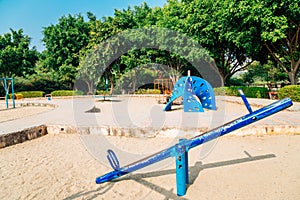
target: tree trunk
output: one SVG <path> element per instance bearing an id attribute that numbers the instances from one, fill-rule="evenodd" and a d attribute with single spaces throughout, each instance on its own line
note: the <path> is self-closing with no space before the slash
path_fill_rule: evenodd
<path id="1" fill-rule="evenodd" d="M 291 83 L 291 85 L 296 85 L 297 84 L 298 78 L 297 73 L 296 73 L 293 71 L 288 73 L 289 79 Z"/>
<path id="2" fill-rule="evenodd" d="M 88 94 L 94 94 L 94 83 L 92 82 L 86 81 L 86 82 L 88 85 Z"/>

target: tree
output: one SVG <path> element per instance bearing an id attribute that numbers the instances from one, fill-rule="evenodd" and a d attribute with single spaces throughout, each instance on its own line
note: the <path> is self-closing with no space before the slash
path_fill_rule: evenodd
<path id="1" fill-rule="evenodd" d="M 270 61 L 266 64 L 262 65 L 258 62 L 254 62 L 253 64 L 249 66 L 248 71 L 244 74 L 242 76 L 243 81 L 244 79 L 244 83 L 253 83 L 257 81 L 267 82 L 268 85 L 272 85 L 270 84 L 275 83 L 282 81 L 287 81 L 288 77 L 288 76 L 284 71 L 283 69 L 278 67 L 274 67 L 274 62 Z M 276 60 L 275 63 L 276 65 Z"/>
<path id="2" fill-rule="evenodd" d="M 88 23 L 84 21 L 83 15 L 75 15 L 73 16 L 69 14 L 68 16 L 64 16 L 60 18 L 58 24 L 49 26 L 43 29 L 43 35 L 44 33 L 43 41 L 45 44 L 47 50 L 42 53 L 45 55 L 45 59 L 43 63 L 44 67 L 53 69 L 59 73 L 62 84 L 65 84 L 68 88 L 72 88 L 74 80 L 78 70 L 79 66 L 79 54 L 81 49 L 86 47 L 89 41 L 90 27 Z M 92 13 L 88 13 L 89 20 L 91 21 L 95 20 L 95 16 Z"/>
<path id="3" fill-rule="evenodd" d="M 298 79 L 298 75 L 300 64 L 300 10 L 299 1 L 295 0 L 286 0 L 282 1 L 276 0 L 270 0 L 266 1 L 262 1 L 264 4 L 264 8 L 262 14 L 261 25 L 263 30 L 261 35 L 264 42 L 264 45 L 267 49 L 269 53 L 277 62 L 282 69 L 288 74 L 291 84 L 297 84 Z"/>
<path id="4" fill-rule="evenodd" d="M 182 2 L 183 12 L 187 16 L 183 18 L 181 24 L 184 25 L 180 28 L 191 37 L 195 38 L 202 46 L 208 50 L 218 69 L 222 77 L 225 84 L 230 78 L 233 75 L 237 72 L 245 69 L 254 61 L 249 53 L 249 52 L 253 52 L 255 46 L 249 46 L 247 47 L 242 45 L 246 40 L 249 35 L 253 32 L 247 28 L 249 27 L 244 27 L 240 17 L 238 15 L 241 9 L 244 9 L 244 5 L 239 1 L 208 0 L 187 0 Z M 243 30 L 240 35 L 235 34 L 239 30 Z M 241 37 L 244 41 L 236 39 Z M 246 29 L 249 33 L 245 34 Z M 250 43 L 251 44 L 257 44 L 255 43 Z M 247 39 L 254 38 L 252 37 Z"/>
<path id="5" fill-rule="evenodd" d="M 281 68 L 288 74 L 291 84 L 296 84 L 298 79 L 297 75 L 299 71 L 300 59 L 300 42 L 299 38 L 300 26 L 300 18 L 299 20 L 300 12 L 299 1 L 295 0 L 262 0 L 256 1 L 248 0 L 244 0 L 239 2 L 241 5 L 238 14 L 239 19 L 238 24 L 241 24 L 249 29 L 247 31 L 243 29 L 238 29 L 233 33 L 232 37 L 236 37 L 237 43 L 239 43 L 243 46 L 248 49 L 248 53 L 252 54 L 261 55 L 254 57 L 263 63 L 266 63 L 267 56 L 270 55 L 272 59 L 276 61 Z"/>
<path id="6" fill-rule="evenodd" d="M 21 29 L 17 31 L 10 29 L 11 32 L 0 36 L 0 77 L 4 77 L 23 76 L 33 73 L 33 68 L 35 64 L 38 59 L 38 53 L 35 48 L 29 48 L 30 40 L 29 36 L 23 34 L 23 30 Z"/>
<path id="7" fill-rule="evenodd" d="M 86 48 L 81 50 L 81 68 L 79 77 L 83 78 L 88 86 L 91 93 L 95 87 L 92 86 L 99 84 L 104 81 L 102 76 L 106 77 L 110 80 L 111 92 L 112 92 L 114 85 L 121 75 L 135 66 L 140 64 L 144 64 L 143 58 L 138 57 L 144 53 L 138 52 L 139 47 L 132 44 L 131 39 L 127 39 L 128 35 L 122 36 L 123 31 L 151 26 L 156 23 L 156 19 L 159 14 L 160 10 L 159 8 L 151 9 L 145 2 L 140 6 L 135 6 L 132 8 L 128 7 L 127 9 L 119 10 L 116 9 L 113 17 L 104 17 L 100 20 L 96 20 L 89 24 L 90 28 L 90 38 Z M 132 59 L 138 61 L 133 65 Z M 89 72 L 93 72 L 95 74 L 89 74 Z"/>

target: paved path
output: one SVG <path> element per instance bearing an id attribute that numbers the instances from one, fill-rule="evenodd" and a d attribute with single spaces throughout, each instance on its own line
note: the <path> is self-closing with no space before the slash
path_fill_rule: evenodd
<path id="1" fill-rule="evenodd" d="M 168 112 L 162 112 L 164 105 L 156 104 L 155 98 L 133 97 L 114 97 L 109 101 L 101 101 L 100 99 L 90 98 L 58 99 L 54 99 L 48 102 L 45 100 L 34 100 L 34 102 L 55 104 L 57 107 L 50 111 L 27 117 L 0 123 L 0 134 L 7 134 L 43 124 L 50 126 L 55 126 L 62 129 L 59 131 L 65 131 L 64 127 L 68 126 L 87 127 L 107 127 L 128 128 L 144 130 L 150 130 L 153 128 L 161 130 L 171 129 L 192 130 L 205 131 L 247 114 L 247 109 L 243 104 L 241 98 L 237 97 L 217 97 L 217 111 L 207 111 L 203 113 L 184 113 L 180 106 L 173 106 L 174 111 Z M 294 105 L 287 110 L 276 114 L 247 127 L 239 131 L 237 134 L 270 133 L 300 133 L 300 103 L 294 103 Z M 274 100 L 262 99 L 252 99 L 248 99 L 254 110 L 274 102 Z M 94 105 L 101 110 L 99 113 L 87 113 L 86 111 L 92 108 Z"/>

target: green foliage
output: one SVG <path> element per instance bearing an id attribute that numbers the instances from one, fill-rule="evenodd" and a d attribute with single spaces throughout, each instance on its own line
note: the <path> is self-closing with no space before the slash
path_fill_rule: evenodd
<path id="1" fill-rule="evenodd" d="M 49 26 L 43 29 L 44 36 L 43 41 L 45 44 L 47 50 L 43 52 L 44 59 L 42 64 L 45 68 L 53 69 L 58 73 L 60 82 L 68 88 L 72 88 L 77 72 L 79 64 L 79 52 L 88 45 L 90 29 L 89 24 L 91 22 L 85 22 L 83 16 L 79 15 L 75 15 L 73 16 L 69 14 L 58 19 L 58 24 Z M 94 20 L 93 16 L 90 12 L 88 15 L 90 20 Z"/>
<path id="2" fill-rule="evenodd" d="M 109 95 L 110 93 L 110 91 L 102 90 L 96 90 L 96 95 Z"/>
<path id="3" fill-rule="evenodd" d="M 125 74 L 138 66 L 150 63 L 158 63 L 169 67 L 177 73 L 168 74 L 172 80 L 187 71 L 201 65 L 200 61 L 192 59 L 209 55 L 216 65 L 225 85 L 242 85 L 241 81 L 230 78 L 237 72 L 245 69 L 256 60 L 262 62 L 257 66 L 251 67 L 245 79 L 248 83 L 260 79 L 271 82 L 288 78 L 292 84 L 296 84 L 299 75 L 300 57 L 299 33 L 300 29 L 300 9 L 298 0 L 233 0 L 229 1 L 219 0 L 168 0 L 162 8 L 151 8 L 146 3 L 136 6 L 121 10 L 115 10 L 114 15 L 98 19 L 91 13 L 87 13 L 88 21 L 85 21 L 83 15 L 66 15 L 59 18 L 57 24 L 43 28 L 43 39 L 46 49 L 41 56 L 34 48 L 30 49 L 30 38 L 23 34 L 23 30 L 15 31 L 0 36 L 0 76 L 11 77 L 17 76 L 16 91 L 41 90 L 49 93 L 54 90 L 73 88 L 74 81 L 80 68 L 81 77 L 88 87 L 87 91 L 92 92 L 96 86 L 103 86 L 103 80 L 108 78 L 111 91 Z M 205 48 L 206 52 L 199 52 L 198 48 L 191 48 L 190 42 L 181 37 L 172 38 L 165 35 L 166 31 L 156 32 L 153 27 L 165 28 L 169 30 L 173 30 L 193 39 Z M 142 28 L 147 28 L 147 34 L 139 33 Z M 113 37 L 126 31 L 125 37 Z M 133 79 L 130 84 L 134 85 L 137 79 Z M 203 74 L 195 74 L 197 70 L 192 75 L 203 76 Z M 140 41 L 139 45 L 132 41 Z M 132 91 L 137 89 L 132 85 Z M 156 34 L 156 38 L 150 37 Z M 276 64 L 270 64 L 269 60 Z M 262 95 L 256 92 L 256 96 Z M 174 48 L 168 49 L 171 45 Z"/>
<path id="4" fill-rule="evenodd" d="M 269 90 L 267 88 L 261 87 L 255 87 L 237 86 L 229 86 L 231 87 L 226 87 L 214 88 L 214 92 L 216 96 L 225 96 L 223 95 L 232 96 L 240 96 L 238 90 L 238 89 L 242 89 L 246 97 L 253 98 L 269 98 L 268 93 Z"/>
<path id="5" fill-rule="evenodd" d="M 160 90 L 156 89 L 140 89 L 136 91 L 135 90 L 135 94 L 159 94 L 162 92 Z"/>
<path id="6" fill-rule="evenodd" d="M 246 35 L 239 36 L 241 32 L 239 30 L 232 36 L 240 40 L 242 45 L 258 44 L 257 48 L 253 49 L 258 55 L 256 59 L 265 63 L 267 55 L 271 56 L 272 59 L 275 60 L 279 67 L 283 69 L 285 73 L 289 75 L 289 79 L 292 85 L 297 83 L 297 73 L 299 72 L 300 62 L 300 47 L 299 43 L 300 19 L 300 9 L 298 0 L 281 0 L 283 1 L 272 0 L 264 1 L 266 0 L 254 1 L 248 0 L 239 2 L 244 2 L 244 8 L 240 13 L 242 16 L 242 23 L 244 27 L 250 31 L 256 30 L 249 35 L 250 41 Z M 248 42 L 244 41 L 248 40 Z"/>
<path id="7" fill-rule="evenodd" d="M 243 81 L 250 84 L 256 82 L 254 81 L 259 81 L 271 83 L 275 83 L 280 81 L 284 81 L 288 80 L 288 76 L 284 71 L 284 70 L 273 63 L 274 62 L 269 61 L 267 64 L 261 65 L 260 63 L 256 62 L 249 66 L 248 71 L 244 74 L 242 76 Z"/>
<path id="8" fill-rule="evenodd" d="M 32 98 L 39 97 L 43 97 L 44 93 L 43 91 L 22 91 L 20 92 L 21 91 L 17 92 L 17 94 L 21 94 L 24 98 Z"/>
<path id="9" fill-rule="evenodd" d="M 71 90 L 57 90 L 50 93 L 52 94 L 50 95 L 55 96 L 74 96 L 83 95 L 83 92 L 81 91 L 75 90 L 77 91 Z"/>
<path id="10" fill-rule="evenodd" d="M 52 91 L 56 90 L 67 89 L 57 81 L 56 77 L 57 77 L 55 72 L 51 70 L 51 72 L 41 71 L 40 71 L 36 68 L 35 68 L 36 73 L 25 77 L 16 77 L 15 80 L 15 91 L 27 91 L 34 90 L 43 91 L 47 94 L 51 93 Z"/>
<path id="11" fill-rule="evenodd" d="M 183 18 L 181 23 L 179 23 L 184 25 L 181 29 L 191 37 L 196 38 L 202 46 L 208 50 L 211 57 L 213 58 L 216 65 L 225 85 L 229 85 L 229 80 L 232 75 L 239 71 L 244 70 L 247 66 L 253 62 L 252 55 L 248 54 L 248 52 L 256 52 L 252 50 L 257 46 L 249 46 L 245 47 L 242 42 L 237 38 L 242 38 L 250 44 L 257 44 L 253 34 L 255 29 L 249 29 L 249 27 L 243 27 L 243 17 L 238 14 L 244 9 L 247 4 L 242 5 L 240 0 L 227 1 L 219 0 L 214 1 L 210 0 L 205 1 L 199 0 L 194 0 L 192 1 L 183 1 L 183 11 L 187 16 Z M 240 31 L 242 31 L 241 35 L 236 34 Z"/>
<path id="12" fill-rule="evenodd" d="M 231 86 L 244 86 L 245 84 L 243 79 L 241 78 L 232 77 L 228 80 L 227 84 Z"/>
<path id="13" fill-rule="evenodd" d="M 23 76 L 33 73 L 33 68 L 35 64 L 38 59 L 38 52 L 34 48 L 32 49 L 29 48 L 30 40 L 29 36 L 23 34 L 23 30 L 21 29 L 17 31 L 10 29 L 12 33 L 7 33 L 3 35 L 0 35 L 0 77 L 4 77 Z"/>
<path id="14" fill-rule="evenodd" d="M 292 101 L 300 102 L 300 85 L 288 85 L 290 86 L 286 86 L 280 89 L 279 90 L 277 94 L 279 99 L 284 99 L 282 98 L 288 97 L 292 99 Z"/>
<path id="15" fill-rule="evenodd" d="M 214 95 L 217 96 L 223 96 L 227 95 L 226 92 L 226 90 L 229 90 L 227 88 L 229 87 L 216 87 L 218 88 L 213 88 L 214 90 Z"/>

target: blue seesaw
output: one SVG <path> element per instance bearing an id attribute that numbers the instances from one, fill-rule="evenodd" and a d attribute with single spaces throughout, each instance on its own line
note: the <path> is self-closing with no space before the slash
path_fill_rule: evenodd
<path id="1" fill-rule="evenodd" d="M 214 93 L 213 89 L 209 83 L 205 80 L 201 78 L 194 76 L 184 76 L 177 81 L 172 92 L 172 95 L 170 99 L 164 109 L 164 111 L 170 111 L 173 103 L 177 98 L 182 97 L 183 99 L 184 112 L 204 112 L 204 108 L 214 110 L 216 110 L 216 105 Z"/>
<path id="2" fill-rule="evenodd" d="M 250 124 L 274 114 L 287 108 L 293 105 L 293 104 L 290 98 L 286 98 L 273 103 L 256 111 L 252 111 L 251 107 L 242 91 L 239 90 L 241 96 L 249 112 L 249 113 L 244 116 L 204 133 L 189 139 L 180 139 L 178 143 L 166 149 L 145 158 L 123 167 L 120 167 L 120 165 L 116 155 L 112 150 L 108 150 L 108 154 L 107 157 L 114 171 L 111 172 L 97 178 L 96 179 L 96 184 L 104 183 L 145 167 L 171 157 L 176 157 L 176 175 L 177 195 L 182 196 L 186 194 L 186 187 L 189 182 L 188 171 L 188 151 L 193 148 L 224 135 Z"/>

